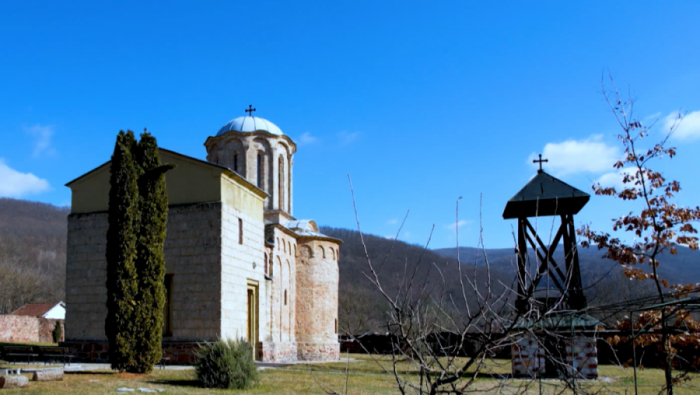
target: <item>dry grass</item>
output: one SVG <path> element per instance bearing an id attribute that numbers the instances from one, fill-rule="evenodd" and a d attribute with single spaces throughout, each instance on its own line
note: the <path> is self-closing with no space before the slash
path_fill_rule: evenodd
<path id="1" fill-rule="evenodd" d="M 346 363 L 340 362 L 331 364 L 295 365 L 278 369 L 262 370 L 260 385 L 249 391 L 215 390 L 201 388 L 192 370 L 179 371 L 167 370 L 157 370 L 147 375 L 121 374 L 108 371 L 73 374 L 66 374 L 64 382 L 42 383 L 31 382 L 28 389 L 2 390 L 2 394 L 86 394 L 115 394 L 118 387 L 161 389 L 165 390 L 164 394 L 217 394 L 230 393 L 253 394 L 325 394 L 319 383 L 328 389 L 342 393 L 346 379 L 345 375 Z M 394 394 L 398 392 L 393 376 L 386 374 L 378 364 L 367 356 L 361 355 L 350 355 L 356 360 L 349 363 L 348 394 Z M 609 366 L 600 366 L 601 375 L 612 382 L 586 382 L 582 384 L 583 388 L 592 392 L 601 390 L 601 393 L 633 394 L 632 370 Z M 539 382 L 511 381 L 506 382 L 490 377 L 482 377 L 475 381 L 474 388 L 496 393 L 495 388 L 505 383 L 507 387 L 497 392 L 507 394 L 524 390 L 531 394 L 539 394 Z M 663 372 L 657 369 L 639 370 L 640 394 L 657 394 L 663 382 Z M 507 373 L 510 369 L 509 361 L 490 361 L 487 370 L 494 374 Z M 544 393 L 551 394 L 560 392 L 563 388 L 559 382 L 547 380 L 542 383 Z M 682 395 L 700 393 L 700 381 L 695 385 L 677 387 L 676 393 Z M 387 357 L 376 357 L 379 363 L 387 368 L 392 365 Z M 402 372 L 408 372 L 412 370 L 408 364 L 401 364 Z M 695 374 L 695 380 L 700 380 Z"/>

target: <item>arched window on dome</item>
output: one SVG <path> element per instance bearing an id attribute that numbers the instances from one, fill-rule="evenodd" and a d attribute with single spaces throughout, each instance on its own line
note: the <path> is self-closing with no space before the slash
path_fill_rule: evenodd
<path id="1" fill-rule="evenodd" d="M 287 168 L 287 212 L 291 214 L 292 210 L 291 199 L 292 194 L 291 187 L 292 182 L 291 167 L 291 158 L 289 158 L 289 162 Z"/>
<path id="2" fill-rule="evenodd" d="M 263 154 L 262 152 L 258 152 L 257 157 L 257 187 L 262 189 L 263 187 Z"/>
<path id="3" fill-rule="evenodd" d="M 238 152 L 234 152 L 233 157 L 233 171 L 237 173 L 238 173 L 239 169 L 238 162 Z"/>
<path id="4" fill-rule="evenodd" d="M 278 208 L 281 210 L 285 210 L 285 198 L 284 200 L 285 192 L 284 194 L 285 188 L 285 181 L 284 183 L 285 175 L 285 171 L 284 158 L 281 154 L 278 161 Z"/>

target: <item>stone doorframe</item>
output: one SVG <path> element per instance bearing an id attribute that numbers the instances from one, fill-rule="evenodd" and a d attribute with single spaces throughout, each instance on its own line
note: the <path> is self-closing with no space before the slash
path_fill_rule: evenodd
<path id="1" fill-rule="evenodd" d="M 257 281 L 247 279 L 247 340 L 250 344 L 252 354 L 255 360 L 257 359 L 258 351 L 257 349 L 259 340 L 259 285 Z"/>

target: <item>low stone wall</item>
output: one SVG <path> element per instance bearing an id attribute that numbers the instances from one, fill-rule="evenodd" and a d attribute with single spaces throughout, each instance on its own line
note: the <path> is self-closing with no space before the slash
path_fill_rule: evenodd
<path id="1" fill-rule="evenodd" d="M 340 344 L 336 342 L 337 343 L 297 343 L 297 356 L 298 360 L 315 361 L 332 361 L 339 360 Z"/>
<path id="2" fill-rule="evenodd" d="M 268 342 L 258 343 L 258 358 L 265 362 L 292 362 L 297 360 L 297 344 L 289 342 L 278 342 L 274 343 Z"/>
<path id="3" fill-rule="evenodd" d="M 74 355 L 76 361 L 83 362 L 90 362 L 103 363 L 108 362 L 108 354 L 109 344 L 106 342 L 92 342 L 88 341 L 84 342 L 74 341 L 60 343 L 60 346 L 69 348 L 71 354 Z M 190 365 L 195 363 L 195 352 L 198 348 L 198 343 L 192 342 L 164 342 L 162 345 L 163 356 L 168 359 L 165 364 L 177 364 Z"/>
<path id="4" fill-rule="evenodd" d="M 53 342 L 53 331 L 56 324 L 59 321 L 63 327 L 63 320 L 47 319 L 38 317 L 14 315 L 0 315 L 0 341 L 13 342 L 49 343 Z"/>

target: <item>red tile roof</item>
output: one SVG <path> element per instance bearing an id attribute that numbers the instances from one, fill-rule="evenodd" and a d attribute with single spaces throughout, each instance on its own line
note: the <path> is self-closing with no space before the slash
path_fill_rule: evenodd
<path id="1" fill-rule="evenodd" d="M 28 316 L 41 317 L 54 307 L 60 303 L 59 301 L 54 303 L 27 304 L 10 314 L 13 315 L 17 315 Z"/>

